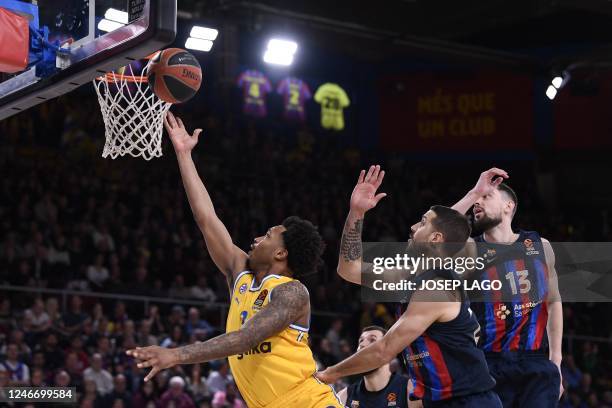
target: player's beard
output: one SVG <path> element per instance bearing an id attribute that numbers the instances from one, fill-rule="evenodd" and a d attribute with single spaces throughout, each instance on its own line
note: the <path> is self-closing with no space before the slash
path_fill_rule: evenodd
<path id="1" fill-rule="evenodd" d="M 499 225 L 502 221 L 501 216 L 494 218 L 490 217 L 484 214 L 480 219 L 474 221 L 474 225 L 475 229 L 482 233 L 490 230 Z"/>

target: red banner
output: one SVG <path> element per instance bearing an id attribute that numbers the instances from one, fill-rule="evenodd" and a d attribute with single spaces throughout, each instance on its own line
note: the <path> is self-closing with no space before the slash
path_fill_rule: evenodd
<path id="1" fill-rule="evenodd" d="M 533 82 L 529 77 L 504 73 L 482 73 L 470 75 L 457 75 L 449 73 L 434 74 L 418 74 L 384 78 L 379 87 L 380 111 L 381 147 L 389 151 L 494 150 L 519 150 L 530 149 L 533 145 Z"/>
<path id="2" fill-rule="evenodd" d="M 612 78 L 609 74 L 598 76 L 597 81 L 591 85 L 591 89 L 583 82 L 582 78 L 572 78 L 568 84 L 559 93 L 553 102 L 554 106 L 554 127 L 555 147 L 563 149 L 583 149 L 607 147 L 612 147 Z"/>

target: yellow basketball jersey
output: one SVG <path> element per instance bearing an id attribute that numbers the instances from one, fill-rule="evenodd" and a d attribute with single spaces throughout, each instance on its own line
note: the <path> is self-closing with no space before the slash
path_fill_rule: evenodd
<path id="1" fill-rule="evenodd" d="M 248 352 L 228 357 L 231 370 L 237 385 L 248 406 L 252 408 L 269 406 L 280 397 L 290 393 L 292 389 L 311 377 L 316 369 L 314 358 L 308 344 L 308 328 L 292 324 L 281 332 L 267 339 Z M 278 275 L 269 275 L 264 278 L 259 285 L 255 286 L 254 275 L 248 271 L 244 271 L 237 277 L 234 286 L 226 327 L 228 333 L 240 329 L 243 324 L 266 306 L 269 302 L 271 292 L 276 286 L 292 281 L 292 278 Z"/>

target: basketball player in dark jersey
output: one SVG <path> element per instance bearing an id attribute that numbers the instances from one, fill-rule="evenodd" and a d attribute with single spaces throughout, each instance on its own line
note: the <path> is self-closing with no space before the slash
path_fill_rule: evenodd
<path id="1" fill-rule="evenodd" d="M 391 372 L 389 363 L 384 365 L 365 374 L 361 379 L 338 393 L 338 397 L 345 406 L 351 408 L 378 408 L 385 407 L 408 408 L 408 382 L 407 378 Z M 357 351 L 369 346 L 379 340 L 386 334 L 387 330 L 379 326 L 368 326 L 363 329 L 359 339 Z"/>
<path id="2" fill-rule="evenodd" d="M 483 352 L 476 346 L 479 329 L 477 321 L 469 307 L 469 302 L 462 289 L 432 291 L 418 290 L 413 293 L 405 311 L 382 339 L 341 362 L 315 375 L 321 380 L 330 384 L 342 377 L 369 371 L 389 362 L 399 354 L 403 353 L 414 387 L 410 399 L 422 399 L 424 407 L 502 407 L 498 397 L 492 390 L 495 383 L 489 372 Z M 385 176 L 378 166 L 372 166 L 367 173 L 362 171 L 351 197 L 350 210 L 343 233 L 337 272 L 346 279 L 360 283 L 362 267 L 371 268 L 362 262 L 361 232 L 365 213 L 376 206 L 385 194 L 375 194 Z M 422 220 L 411 227 L 411 238 L 407 247 L 411 252 L 429 257 L 446 257 L 454 255 L 465 243 L 470 234 L 470 226 L 466 217 L 447 207 L 434 206 L 422 216 Z M 416 286 L 426 280 L 455 280 L 459 277 L 454 271 L 446 269 L 431 269 L 417 271 Z"/>
<path id="3" fill-rule="evenodd" d="M 472 306 L 481 327 L 479 346 L 485 353 L 492 376 L 497 380 L 496 391 L 505 407 L 526 407 L 541 408 L 556 407 L 563 391 L 561 379 L 561 344 L 563 327 L 562 304 L 559 294 L 555 268 L 555 256 L 549 242 L 534 231 L 512 230 L 511 223 L 517 209 L 518 200 L 515 192 L 502 181 L 509 176 L 504 170 L 494 168 L 482 173 L 475 187 L 452 208 L 464 214 L 473 206 L 474 226 L 483 233 L 476 237 L 478 254 L 488 260 L 484 270 L 476 271 L 475 279 L 501 280 L 503 284 L 502 290 L 483 293 L 485 302 L 473 302 Z"/>

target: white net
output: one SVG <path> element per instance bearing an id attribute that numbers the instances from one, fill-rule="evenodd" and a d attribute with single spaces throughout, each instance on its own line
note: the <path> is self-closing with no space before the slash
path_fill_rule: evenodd
<path id="1" fill-rule="evenodd" d="M 163 101 L 156 96 L 148 86 L 146 75 L 149 65 L 148 63 L 141 74 L 134 74 L 131 64 L 122 68 L 123 72 L 112 72 L 97 78 L 93 82 L 95 87 L 104 121 L 106 142 L 101 157 L 114 159 L 128 154 L 134 157 L 142 157 L 147 160 L 162 156 L 162 150 L 163 118 L 172 105 Z"/>

